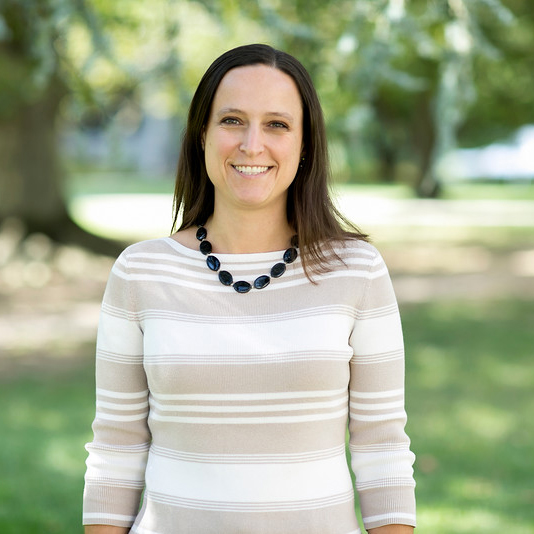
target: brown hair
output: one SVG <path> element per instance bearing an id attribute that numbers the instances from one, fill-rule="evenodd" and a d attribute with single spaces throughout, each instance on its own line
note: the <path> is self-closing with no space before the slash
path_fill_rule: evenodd
<path id="1" fill-rule="evenodd" d="M 252 44 L 230 50 L 214 61 L 202 78 L 192 99 L 179 157 L 173 207 L 174 214 L 172 231 L 176 230 L 180 213 L 182 212 L 181 230 L 204 223 L 214 211 L 214 188 L 207 174 L 201 140 L 203 131 L 208 121 L 214 96 L 222 79 L 229 70 L 240 67 L 262 64 L 275 68 L 292 77 L 296 84 L 302 100 L 303 110 L 303 151 L 305 157 L 288 191 L 287 210 L 288 221 L 296 230 L 305 274 L 324 272 L 329 270 L 326 252 L 334 253 L 332 243 L 350 237 L 367 241 L 367 235 L 362 233 L 336 209 L 329 195 L 328 185 L 330 174 L 324 119 L 321 106 L 310 76 L 300 62 L 290 55 L 263 44 Z"/>

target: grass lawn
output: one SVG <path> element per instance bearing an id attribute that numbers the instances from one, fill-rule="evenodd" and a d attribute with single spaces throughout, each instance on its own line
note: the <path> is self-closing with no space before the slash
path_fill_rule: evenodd
<path id="1" fill-rule="evenodd" d="M 66 193 L 68 197 L 90 194 L 150 193 L 172 194 L 174 190 L 174 183 L 175 177 L 173 171 L 163 175 L 144 174 L 137 172 L 115 172 L 104 171 L 100 172 L 71 172 L 66 184 Z M 505 183 L 501 182 L 494 183 L 466 181 L 457 181 L 443 184 L 442 199 L 453 199 L 534 200 L 534 182 L 530 181 Z M 415 194 L 413 189 L 407 185 L 398 183 L 388 184 L 373 183 L 369 184 L 350 184 L 333 182 L 337 189 L 358 191 L 358 194 L 400 199 L 413 198 Z"/>
<path id="2" fill-rule="evenodd" d="M 3 408 L 0 412 L 0 462 L 2 469 L 0 480 L 0 533 L 5 534 L 73 534 L 81 531 L 81 504 L 85 455 L 84 444 L 90 437 L 90 425 L 94 408 L 93 358 L 89 356 L 92 349 L 88 348 L 86 357 L 81 355 L 75 366 L 66 361 L 63 369 L 55 363 L 49 369 L 29 370 L 8 381 L 4 379 L 0 383 L 0 404 Z"/>
<path id="3" fill-rule="evenodd" d="M 534 458 L 532 441 L 534 434 L 534 353 L 534 303 L 526 301 L 465 301 L 402 305 L 407 351 L 407 406 L 409 413 L 409 432 L 418 458 L 416 467 L 419 525 L 417 532 L 435 534 L 466 533 L 534 533 Z M 0 533 L 5 534 L 74 534 L 82 531 L 80 525 L 85 452 L 83 446 L 90 438 L 90 424 L 93 414 L 93 375 L 92 346 L 81 348 L 76 364 L 54 365 L 43 370 L 28 370 L 0 383 L 0 460 L 2 467 L 0 482 Z"/>
<path id="4" fill-rule="evenodd" d="M 534 383 L 534 302 L 497 302 L 477 301 L 410 306 L 403 306 L 407 356 L 407 407 L 409 414 L 409 431 L 418 460 L 416 466 L 418 505 L 420 531 L 435 534 L 466 533 L 534 533 L 534 460 L 533 447 L 534 425 L 534 398 L 532 394 Z"/>

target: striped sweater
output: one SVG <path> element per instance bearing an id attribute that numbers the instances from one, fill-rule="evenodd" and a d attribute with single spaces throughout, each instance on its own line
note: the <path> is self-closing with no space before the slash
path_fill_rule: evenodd
<path id="1" fill-rule="evenodd" d="M 344 263 L 335 262 L 333 271 L 315 277 L 314 285 L 304 275 L 300 258 L 267 287 L 244 295 L 222 285 L 206 266 L 204 256 L 168 238 L 141 242 L 126 249 L 114 264 L 104 296 L 98 333 L 96 368 L 97 399 L 93 441 L 89 443 L 84 498 L 84 524 L 105 524 L 130 527 L 135 534 L 359 534 L 353 487 L 345 449 L 348 421 L 350 458 L 366 529 L 388 524 L 415 524 L 413 457 L 405 431 L 403 341 L 398 309 L 387 269 L 375 247 L 352 239 L 338 249 Z M 281 259 L 282 252 L 250 254 L 218 254 L 223 268 L 249 282 Z"/>

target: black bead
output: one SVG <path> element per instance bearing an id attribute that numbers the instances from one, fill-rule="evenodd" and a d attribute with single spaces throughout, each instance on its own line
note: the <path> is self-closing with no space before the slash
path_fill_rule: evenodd
<path id="1" fill-rule="evenodd" d="M 220 281 L 223 285 L 230 286 L 233 284 L 233 276 L 227 271 L 220 271 L 218 276 Z"/>
<path id="2" fill-rule="evenodd" d="M 270 281 L 270 277 L 266 275 L 262 275 L 255 279 L 254 284 L 253 284 L 256 289 L 262 289 L 269 285 Z"/>
<path id="3" fill-rule="evenodd" d="M 220 261 L 215 256 L 211 255 L 210 255 L 206 258 L 206 262 L 209 269 L 213 271 L 218 271 L 220 267 Z"/>
<path id="4" fill-rule="evenodd" d="M 199 249 L 202 254 L 206 255 L 210 254 L 212 250 L 212 246 L 210 242 L 205 240 L 200 243 Z"/>
<path id="5" fill-rule="evenodd" d="M 202 226 L 200 226 L 197 231 L 196 234 L 196 236 L 197 240 L 202 241 L 207 237 L 207 230 Z"/>
<path id="6" fill-rule="evenodd" d="M 233 284 L 233 287 L 236 292 L 241 293 L 248 293 L 251 289 L 252 288 L 251 284 L 245 281 L 238 281 Z"/>
<path id="7" fill-rule="evenodd" d="M 284 273 L 286 269 L 286 265 L 283 263 L 277 263 L 271 268 L 271 272 L 270 273 L 272 278 L 277 278 L 281 277 Z"/>
<path id="8" fill-rule="evenodd" d="M 285 251 L 285 252 L 283 256 L 283 259 L 286 264 L 289 264 L 294 262 L 298 256 L 298 251 L 294 248 L 290 248 Z"/>

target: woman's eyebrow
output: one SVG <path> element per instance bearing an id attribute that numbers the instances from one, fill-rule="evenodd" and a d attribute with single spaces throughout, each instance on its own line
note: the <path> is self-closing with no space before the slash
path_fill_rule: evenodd
<path id="1" fill-rule="evenodd" d="M 293 117 L 291 114 L 284 112 L 268 112 L 267 115 L 269 116 L 282 118 L 291 123 L 295 122 L 294 121 Z"/>
<path id="2" fill-rule="evenodd" d="M 221 116 L 230 113 L 240 114 L 244 113 L 243 111 L 237 108 L 222 108 L 216 112 L 217 116 Z"/>

